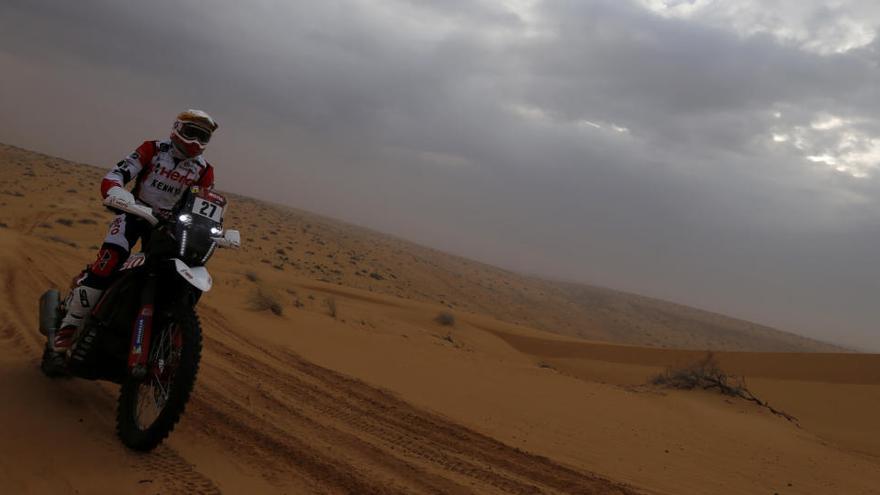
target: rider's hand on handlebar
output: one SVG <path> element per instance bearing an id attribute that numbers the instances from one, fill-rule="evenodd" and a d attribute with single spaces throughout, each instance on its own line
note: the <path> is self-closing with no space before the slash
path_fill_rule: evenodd
<path id="1" fill-rule="evenodd" d="M 128 191 L 119 186 L 115 186 L 108 190 L 107 196 L 102 204 L 113 209 L 135 215 L 144 219 L 152 225 L 156 225 L 159 220 L 154 216 L 151 208 L 147 206 L 137 204 L 133 195 Z"/>
<path id="2" fill-rule="evenodd" d="M 109 189 L 106 197 L 104 201 L 104 205 L 110 207 L 124 210 L 135 204 L 135 198 L 130 192 L 119 186 L 116 186 Z"/>

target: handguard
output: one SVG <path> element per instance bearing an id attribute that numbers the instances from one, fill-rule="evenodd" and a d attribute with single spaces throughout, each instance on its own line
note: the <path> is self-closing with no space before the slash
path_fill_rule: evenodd
<path id="1" fill-rule="evenodd" d="M 218 247 L 225 248 L 241 248 L 240 232 L 236 230 L 225 230 L 222 237 L 215 238 Z"/>
<path id="2" fill-rule="evenodd" d="M 104 199 L 103 204 L 111 208 L 137 216 L 146 220 L 152 225 L 156 225 L 159 221 L 152 213 L 152 209 L 146 206 L 136 204 L 133 195 L 121 187 L 114 187 L 109 190 L 106 198 Z"/>

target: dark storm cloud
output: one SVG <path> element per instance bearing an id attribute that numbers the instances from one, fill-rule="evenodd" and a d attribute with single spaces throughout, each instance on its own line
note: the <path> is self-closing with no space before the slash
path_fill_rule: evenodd
<path id="1" fill-rule="evenodd" d="M 166 131 L 169 116 L 183 106 L 205 107 L 220 118 L 222 131 L 208 153 L 220 167 L 221 186 L 331 214 L 515 269 L 629 289 L 763 321 L 833 341 L 880 348 L 873 321 L 880 271 L 873 255 L 880 239 L 879 184 L 871 152 L 878 151 L 878 41 L 835 54 L 811 50 L 765 31 L 746 35 L 697 18 L 658 15 L 634 1 L 507 2 L 451 1 L 156 1 L 152 2 L 9 0 L 0 5 L 0 103 L 2 140 L 99 163 L 111 163 L 139 140 Z M 826 16 L 828 24 L 848 14 L 844 7 Z M 34 118 L 34 109 L 57 118 Z"/>

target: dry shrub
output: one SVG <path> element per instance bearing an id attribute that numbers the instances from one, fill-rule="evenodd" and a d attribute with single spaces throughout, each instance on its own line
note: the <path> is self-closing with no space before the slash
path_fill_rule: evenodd
<path id="1" fill-rule="evenodd" d="M 68 240 L 58 236 L 48 236 L 47 239 L 62 244 L 75 248 L 79 246 L 74 242 Z"/>
<path id="2" fill-rule="evenodd" d="M 56 220 L 56 223 L 69 227 L 73 225 L 73 220 L 65 218 L 60 218 Z"/>
<path id="3" fill-rule="evenodd" d="M 277 316 L 281 316 L 283 312 L 283 308 L 277 297 L 273 294 L 263 289 L 258 287 L 251 297 L 251 308 L 258 311 L 263 311 L 268 310 Z"/>
<path id="4" fill-rule="evenodd" d="M 783 411 L 776 409 L 753 394 L 747 387 L 744 377 L 729 375 L 721 369 L 713 353 L 709 352 L 701 360 L 681 367 L 669 367 L 662 373 L 650 378 L 652 384 L 670 388 L 686 390 L 700 389 L 705 390 L 716 389 L 722 394 L 747 400 L 767 409 L 774 414 L 778 415 L 799 426 L 797 418 Z"/>
<path id="5" fill-rule="evenodd" d="M 662 373 L 655 376 L 650 380 L 652 384 L 671 388 L 687 390 L 698 389 L 709 389 L 716 388 L 725 395 L 738 396 L 745 388 L 744 378 L 729 375 L 721 369 L 714 354 L 710 352 L 699 361 L 680 367 L 669 367 Z"/>
<path id="6" fill-rule="evenodd" d="M 246 279 L 252 282 L 256 282 L 260 279 L 254 271 L 249 271 L 245 273 L 245 275 Z"/>
<path id="7" fill-rule="evenodd" d="M 443 326 L 455 326 L 455 317 L 452 313 L 446 312 L 441 312 L 435 317 L 435 321 Z"/>

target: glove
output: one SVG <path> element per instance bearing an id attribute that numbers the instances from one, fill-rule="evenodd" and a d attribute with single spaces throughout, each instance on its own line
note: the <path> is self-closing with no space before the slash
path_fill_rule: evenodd
<path id="1" fill-rule="evenodd" d="M 241 244 L 239 231 L 235 230 L 225 230 L 222 237 L 216 239 L 218 247 L 229 248 L 240 248 Z"/>
<path id="2" fill-rule="evenodd" d="M 135 204 L 135 198 L 130 192 L 119 186 L 114 186 L 107 191 L 107 195 L 103 203 L 106 206 L 118 209 L 123 210 Z"/>

